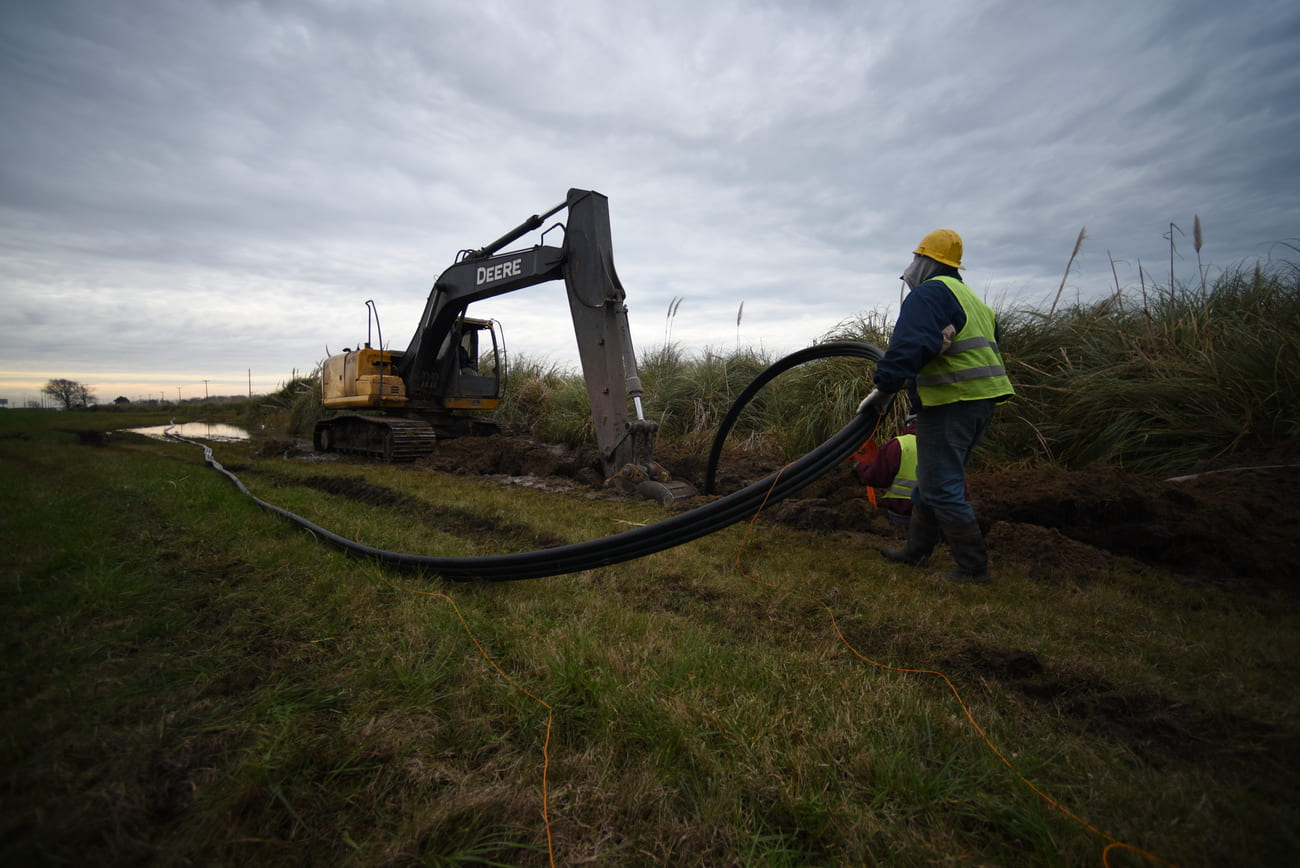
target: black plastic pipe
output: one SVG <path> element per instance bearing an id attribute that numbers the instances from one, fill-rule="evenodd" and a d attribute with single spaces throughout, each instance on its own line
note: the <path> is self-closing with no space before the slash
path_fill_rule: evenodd
<path id="1" fill-rule="evenodd" d="M 815 360 L 834 357 L 855 357 L 877 362 L 885 355 L 879 348 L 869 343 L 852 341 L 836 341 L 817 345 L 792 353 L 769 366 L 745 388 L 733 403 L 719 427 L 710 450 L 703 493 L 708 494 L 714 493 L 716 471 L 725 440 L 746 405 L 770 381 L 791 368 Z"/>
<path id="2" fill-rule="evenodd" d="M 811 452 L 779 471 L 727 496 L 647 526 L 588 541 L 527 552 L 475 557 L 426 556 L 378 549 L 335 534 L 302 517 L 255 497 L 236 475 L 225 469 L 215 458 L 209 446 L 170 435 L 175 439 L 202 447 L 207 464 L 228 478 L 260 507 L 282 517 L 293 524 L 346 551 L 400 567 L 421 570 L 455 581 L 509 581 L 568 574 L 638 558 L 686 543 L 752 517 L 767 502 L 777 502 L 811 483 L 854 453 L 875 428 L 878 420 L 875 407 L 862 408 L 841 430 Z"/>

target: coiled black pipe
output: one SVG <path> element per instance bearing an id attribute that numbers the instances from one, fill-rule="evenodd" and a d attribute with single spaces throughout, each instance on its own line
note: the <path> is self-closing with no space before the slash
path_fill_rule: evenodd
<path id="1" fill-rule="evenodd" d="M 816 480 L 851 455 L 874 430 L 879 418 L 875 407 L 862 408 L 839 432 L 786 468 L 725 497 L 651 525 L 592 540 L 528 552 L 476 557 L 423 556 L 374 548 L 342 537 L 300 516 L 262 500 L 253 495 L 236 475 L 221 466 L 209 446 L 172 435 L 176 439 L 202 447 L 207 464 L 228 478 L 258 505 L 344 550 L 396 566 L 427 571 L 451 580 L 508 581 L 567 574 L 630 560 L 690 542 L 753 516 L 765 502 L 779 501 Z"/>
<path id="2" fill-rule="evenodd" d="M 785 371 L 810 361 L 834 357 L 849 357 L 867 359 L 876 363 L 884 356 L 883 351 L 870 343 L 851 341 L 833 341 L 796 351 L 772 364 L 750 383 L 734 402 L 719 427 L 710 450 L 703 493 L 714 494 L 716 472 L 722 449 L 728 435 L 743 409 L 762 387 Z"/>

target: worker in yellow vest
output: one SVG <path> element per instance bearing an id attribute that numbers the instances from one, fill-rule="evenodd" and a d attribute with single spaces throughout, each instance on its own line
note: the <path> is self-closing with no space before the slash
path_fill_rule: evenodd
<path id="1" fill-rule="evenodd" d="M 996 313 L 961 280 L 963 242 L 955 231 L 940 228 L 924 236 L 902 278 L 910 291 L 902 303 L 886 354 L 878 363 L 874 379 L 876 389 L 862 402 L 883 412 L 897 393 L 907 387 L 916 414 L 917 478 L 907 544 L 901 549 L 884 548 L 881 554 L 888 559 L 913 566 L 924 566 L 941 538 L 946 540 L 956 566 L 935 576 L 951 581 L 982 584 L 989 581 L 987 546 L 973 510 L 966 498 L 966 467 L 973 451 L 986 432 L 997 406 L 1014 396 L 997 341 Z"/>

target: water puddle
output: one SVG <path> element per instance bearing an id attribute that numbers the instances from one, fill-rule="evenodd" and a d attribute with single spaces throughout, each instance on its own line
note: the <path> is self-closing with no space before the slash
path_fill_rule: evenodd
<path id="1" fill-rule="evenodd" d="M 213 423 L 197 421 L 184 423 L 129 429 L 125 430 L 158 439 L 164 439 L 170 434 L 188 439 L 194 439 L 218 442 L 231 442 L 248 440 L 250 436 L 246 429 L 223 423 Z"/>

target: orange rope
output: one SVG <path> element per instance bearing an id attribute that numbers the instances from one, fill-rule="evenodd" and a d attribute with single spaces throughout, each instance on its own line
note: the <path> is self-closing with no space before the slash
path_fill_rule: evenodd
<path id="1" fill-rule="evenodd" d="M 494 669 L 513 687 L 539 704 L 547 710 L 547 721 L 543 746 L 542 793 L 542 816 L 545 827 L 549 864 L 552 868 L 556 866 L 551 822 L 549 814 L 549 787 L 550 745 L 553 726 L 554 711 L 551 705 L 524 687 L 502 669 L 474 635 L 456 602 L 448 595 L 442 592 L 426 591 L 414 588 L 402 588 L 393 583 L 381 572 L 382 579 L 396 590 L 403 591 L 446 600 L 451 606 L 466 633 L 483 658 Z"/>
<path id="2" fill-rule="evenodd" d="M 1109 867 L 1108 855 L 1112 849 L 1119 848 L 1131 850 L 1149 861 L 1167 865 L 1172 864 L 1138 847 L 1122 842 L 1080 817 L 1028 780 L 997 747 L 978 723 L 954 684 L 945 674 L 936 670 L 896 667 L 881 663 L 864 655 L 845 637 L 831 608 L 826 602 L 806 592 L 758 579 L 748 574 L 741 565 L 741 558 L 754 524 L 767 502 L 766 496 L 748 523 L 736 556 L 736 570 L 751 582 L 775 590 L 788 592 L 804 597 L 824 609 L 829 615 L 833 629 L 840 640 L 851 653 L 866 663 L 892 672 L 932 675 L 942 679 L 954 696 L 970 724 L 995 756 L 1022 782 L 1043 800 L 1063 814 L 1109 842 L 1102 855 L 1103 865 Z M 774 486 L 784 468 L 773 479 Z"/>
<path id="3" fill-rule="evenodd" d="M 736 568 L 741 575 L 753 583 L 775 590 L 793 593 L 811 601 L 827 612 L 836 635 L 854 656 L 869 664 L 885 670 L 901 673 L 932 675 L 942 680 L 950 690 L 968 721 L 992 753 L 1024 784 L 1050 806 L 1108 842 L 1102 854 L 1103 865 L 1110 868 L 1109 854 L 1114 849 L 1127 849 L 1149 861 L 1166 865 L 1172 864 L 1145 850 L 1117 839 L 1064 806 L 1026 778 L 994 743 L 975 718 L 954 683 L 944 673 L 934 670 L 890 666 L 868 657 L 853 645 L 842 632 L 834 612 L 826 602 L 806 592 L 758 579 L 744 571 L 741 559 L 755 524 L 767 501 L 766 496 L 747 525 L 736 555 Z M 450 604 L 467 635 L 489 665 L 511 685 L 547 710 L 547 722 L 543 746 L 542 792 L 542 815 L 545 826 L 549 864 L 555 866 L 553 835 L 549 813 L 549 786 L 550 746 L 554 717 L 553 707 L 506 673 L 477 639 L 456 602 L 448 594 L 411 588 L 400 588 L 381 573 L 383 580 L 395 589 L 445 600 Z M 783 471 L 779 471 L 773 479 L 774 486 Z"/>

